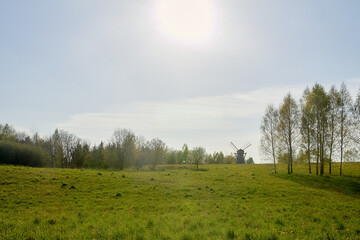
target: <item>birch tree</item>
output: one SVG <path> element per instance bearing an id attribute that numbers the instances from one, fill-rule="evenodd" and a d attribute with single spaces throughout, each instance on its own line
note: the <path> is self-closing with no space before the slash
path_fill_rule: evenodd
<path id="1" fill-rule="evenodd" d="M 115 130 L 112 137 L 112 141 L 113 149 L 115 150 L 116 154 L 116 158 L 115 167 L 122 169 L 132 164 L 132 162 L 135 162 L 136 156 L 136 139 L 135 135 L 131 130 L 125 129 L 119 129 Z"/>
<path id="2" fill-rule="evenodd" d="M 350 136 L 352 128 L 351 129 L 352 124 L 351 119 L 352 99 L 350 94 L 347 89 L 346 85 L 343 82 L 342 84 L 339 91 L 339 125 L 340 155 L 340 175 L 342 175 L 342 168 L 344 156 L 344 152 L 345 152 L 349 144 L 350 140 Z"/>
<path id="3" fill-rule="evenodd" d="M 354 134 L 352 134 L 352 136 L 353 142 L 359 154 L 360 152 L 360 88 L 359 88 L 354 104 L 353 108 L 354 124 Z"/>
<path id="4" fill-rule="evenodd" d="M 164 159 L 166 151 L 166 144 L 161 140 L 157 138 L 153 139 L 152 139 L 149 144 L 151 152 L 151 160 L 152 170 L 154 170 L 157 164 L 162 163 Z"/>
<path id="5" fill-rule="evenodd" d="M 302 98 L 300 99 L 301 117 L 301 124 L 300 128 L 301 140 L 301 145 L 302 147 L 305 151 L 306 158 L 308 165 L 308 170 L 310 174 L 312 173 L 311 164 L 311 153 L 313 149 L 314 145 L 313 143 L 314 133 L 314 116 L 311 111 L 311 108 L 309 104 L 307 104 L 308 98 L 310 94 L 310 90 L 308 87 L 304 90 Z"/>
<path id="6" fill-rule="evenodd" d="M 329 174 L 333 173 L 332 172 L 332 162 L 335 144 L 336 144 L 337 136 L 336 132 L 338 131 L 338 125 L 339 101 L 340 101 L 339 92 L 336 90 L 335 86 L 332 86 L 329 91 L 328 95 L 329 99 L 329 103 L 328 124 L 328 133 L 329 131 L 327 144 L 329 149 Z"/>
<path id="7" fill-rule="evenodd" d="M 299 113 L 297 104 L 293 97 L 288 93 L 283 100 L 283 102 L 280 107 L 279 112 L 279 132 L 282 140 L 287 147 L 288 163 L 288 174 L 293 173 L 293 169 L 294 147 L 295 147 L 298 135 Z"/>
<path id="8" fill-rule="evenodd" d="M 274 172 L 276 175 L 277 171 L 276 167 L 278 140 L 278 132 L 277 132 L 279 125 L 279 111 L 272 105 L 268 105 L 265 111 L 265 114 L 262 120 L 260 130 L 261 128 L 261 143 L 260 148 L 265 157 L 268 158 L 272 159 L 274 167 Z"/>
<path id="9" fill-rule="evenodd" d="M 314 128 L 316 143 L 316 174 L 319 175 L 319 161 L 320 163 L 320 175 L 324 175 L 324 169 L 325 147 L 325 143 L 327 131 L 327 126 L 328 121 L 327 120 L 329 108 L 329 99 L 323 87 L 319 84 L 315 84 L 312 89 L 311 93 L 309 94 L 307 103 L 309 108 L 310 108 L 315 120 Z"/>
<path id="10" fill-rule="evenodd" d="M 198 166 L 203 163 L 205 156 L 206 153 L 205 148 L 201 147 L 196 147 L 192 149 L 190 155 L 192 162 L 192 163 L 196 165 L 196 169 L 198 170 Z"/>

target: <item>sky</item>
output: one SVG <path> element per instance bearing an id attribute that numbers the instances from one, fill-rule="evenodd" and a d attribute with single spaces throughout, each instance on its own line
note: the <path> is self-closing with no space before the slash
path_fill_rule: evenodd
<path id="1" fill-rule="evenodd" d="M 252 144 L 247 150 L 248 156 L 253 157 L 256 163 L 266 162 L 259 152 L 261 119 L 268 104 L 279 105 L 286 93 L 290 92 L 298 100 L 305 87 L 320 83 L 327 89 L 333 84 L 339 88 L 344 81 L 354 97 L 360 86 L 360 1 L 304 0 L 243 1 L 239 0 L 173 0 L 105 1 L 77 0 L 48 1 L 44 0 L 0 1 L 0 124 L 8 123 L 18 130 L 48 136 L 57 128 L 71 132 L 93 144 L 109 140 L 116 128 L 127 128 L 149 140 L 158 137 L 173 149 L 180 149 L 185 142 L 189 147 L 204 146 L 208 152 L 223 151 L 226 155 L 235 151 L 230 145 L 231 140 L 240 148 Z"/>

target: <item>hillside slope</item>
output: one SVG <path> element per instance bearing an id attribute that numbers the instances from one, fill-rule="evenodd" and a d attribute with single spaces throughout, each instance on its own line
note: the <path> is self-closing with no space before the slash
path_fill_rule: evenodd
<path id="1" fill-rule="evenodd" d="M 239 165 L 201 166 L 200 172 L 193 170 L 193 166 L 169 166 L 157 171 L 128 171 L 56 169 L 0 166 L 0 239 L 360 239 L 360 163 L 349 164 L 346 169 L 348 176 L 327 175 L 322 177 L 306 174 L 306 166 L 295 166 L 295 173 L 290 176 L 285 173 L 285 168 L 281 169 L 278 175 L 271 174 L 271 165 Z"/>

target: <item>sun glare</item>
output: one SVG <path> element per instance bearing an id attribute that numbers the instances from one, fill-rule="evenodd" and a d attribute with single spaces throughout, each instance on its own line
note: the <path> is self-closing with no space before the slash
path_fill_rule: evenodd
<path id="1" fill-rule="evenodd" d="M 157 24 L 162 33 L 171 39 L 186 44 L 203 44 L 209 41 L 213 36 L 215 24 L 215 15 L 214 6 L 212 2 L 208 0 L 157 0 L 155 10 Z"/>

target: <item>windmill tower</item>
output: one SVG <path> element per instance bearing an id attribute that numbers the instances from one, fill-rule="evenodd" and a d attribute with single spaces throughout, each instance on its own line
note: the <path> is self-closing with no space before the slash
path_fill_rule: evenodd
<path id="1" fill-rule="evenodd" d="M 236 160 L 236 164 L 243 164 L 247 163 L 245 161 L 246 154 L 244 150 L 250 146 L 252 145 L 250 144 L 248 145 L 242 149 L 238 149 L 233 142 L 230 142 L 233 147 L 237 150 L 236 155 L 237 159 Z"/>

